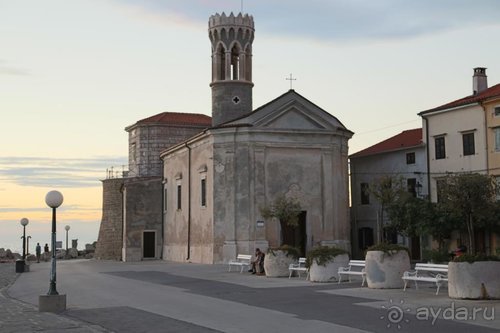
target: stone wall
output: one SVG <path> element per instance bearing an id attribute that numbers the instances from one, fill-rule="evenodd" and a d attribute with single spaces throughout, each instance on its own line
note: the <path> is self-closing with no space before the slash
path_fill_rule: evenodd
<path id="1" fill-rule="evenodd" d="M 125 183 L 124 188 L 125 208 L 124 221 L 123 256 L 123 261 L 139 261 L 143 259 L 144 235 L 144 231 L 148 231 L 155 232 L 155 259 L 161 258 L 162 233 L 162 190 L 163 186 L 161 177 L 152 177 L 148 178 L 128 178 Z"/>
<path id="2" fill-rule="evenodd" d="M 247 115 L 252 112 L 252 92 L 253 84 L 249 82 L 237 81 L 218 81 L 211 84 L 212 90 L 212 123 L 214 127 L 228 121 Z"/>
<path id="3" fill-rule="evenodd" d="M 201 125 L 187 125 L 177 126 L 157 124 L 146 124 L 137 126 L 135 129 L 129 131 L 129 173 L 131 177 L 150 177 L 161 176 L 162 172 L 161 168 L 162 164 L 159 156 L 162 151 L 201 132 L 206 127 Z"/>
<path id="4" fill-rule="evenodd" d="M 123 230 L 122 225 L 122 215 L 123 209 L 122 198 L 122 194 L 121 190 L 123 185 L 124 179 L 119 178 L 103 180 L 103 212 L 95 254 L 95 258 L 106 260 L 121 260 L 122 238 L 122 234 Z"/>

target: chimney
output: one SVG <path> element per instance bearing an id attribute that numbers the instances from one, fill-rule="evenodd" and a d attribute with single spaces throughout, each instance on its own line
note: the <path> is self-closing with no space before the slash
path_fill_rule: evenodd
<path id="1" fill-rule="evenodd" d="M 477 67 L 472 70 L 474 70 L 473 81 L 473 94 L 475 95 L 479 93 L 488 88 L 486 72 L 486 68 L 482 67 Z"/>

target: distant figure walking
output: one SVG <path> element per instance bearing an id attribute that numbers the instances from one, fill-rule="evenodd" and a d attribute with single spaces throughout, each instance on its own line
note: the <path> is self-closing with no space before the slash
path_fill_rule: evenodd
<path id="1" fill-rule="evenodd" d="M 36 253 L 37 263 L 41 262 L 40 261 L 41 253 L 41 247 L 39 243 L 37 243 L 36 248 Z"/>
<path id="2" fill-rule="evenodd" d="M 47 259 L 49 251 L 49 247 L 47 243 L 46 243 L 44 247 L 44 260 L 47 261 Z"/>

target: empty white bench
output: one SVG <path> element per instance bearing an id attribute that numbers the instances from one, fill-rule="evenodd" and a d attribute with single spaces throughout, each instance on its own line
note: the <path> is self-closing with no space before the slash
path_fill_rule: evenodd
<path id="1" fill-rule="evenodd" d="M 306 258 L 304 257 L 300 257 L 297 263 L 290 264 L 289 266 L 289 270 L 290 274 L 289 275 L 289 280 L 294 272 L 297 272 L 300 279 L 300 273 L 303 272 L 307 272 L 306 279 L 307 281 L 308 275 L 308 270 L 305 265 L 306 263 Z"/>
<path id="2" fill-rule="evenodd" d="M 404 290 L 406 290 L 407 285 L 409 281 L 415 281 L 415 288 L 418 289 L 418 281 L 435 283 L 437 287 L 436 295 L 438 295 L 441 285 L 448 282 L 448 264 L 435 264 L 417 263 L 414 271 L 408 271 L 404 272 L 402 279 L 404 280 Z"/>
<path id="3" fill-rule="evenodd" d="M 251 266 L 251 263 L 252 255 L 240 254 L 238 254 L 236 260 L 229 260 L 228 265 L 229 265 L 229 269 L 228 271 L 230 272 L 232 266 L 236 266 L 241 268 L 240 273 L 242 273 L 244 269 Z"/>
<path id="4" fill-rule="evenodd" d="M 350 260 L 347 267 L 340 267 L 338 271 L 338 281 L 339 285 L 342 279 L 342 275 L 348 275 L 349 279 L 349 282 L 351 282 L 351 275 L 360 276 L 362 277 L 362 285 L 360 286 L 364 286 L 366 278 L 365 265 L 365 261 L 363 260 Z"/>

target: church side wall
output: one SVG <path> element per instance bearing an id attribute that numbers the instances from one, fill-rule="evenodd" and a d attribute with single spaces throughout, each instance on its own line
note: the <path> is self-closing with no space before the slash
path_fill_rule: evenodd
<path id="1" fill-rule="evenodd" d="M 190 195 L 191 203 L 191 233 L 190 256 L 192 262 L 205 263 L 214 263 L 214 241 L 213 214 L 213 173 L 212 146 L 209 141 L 204 141 L 193 144 L 191 152 L 191 191 Z M 206 198 L 205 207 L 201 203 L 201 180 L 205 178 Z"/>
<path id="2" fill-rule="evenodd" d="M 187 261 L 199 263 L 214 263 L 214 238 L 213 215 L 213 172 L 212 146 L 209 140 L 202 140 L 189 144 L 191 151 L 186 147 L 179 148 L 176 152 L 168 155 L 164 161 L 164 168 L 165 186 L 167 194 L 167 208 L 164 214 L 165 227 L 164 232 L 164 259 L 182 262 Z M 202 179 L 205 181 L 206 195 L 206 204 L 202 207 L 201 196 Z M 181 208 L 178 210 L 178 185 L 181 189 Z"/>
<path id="3" fill-rule="evenodd" d="M 120 260 L 122 255 L 122 207 L 122 195 L 121 190 L 124 180 L 123 178 L 117 178 L 113 179 L 107 179 L 102 181 L 103 185 L 103 203 L 102 216 L 95 254 L 95 258 L 105 260 Z"/>

